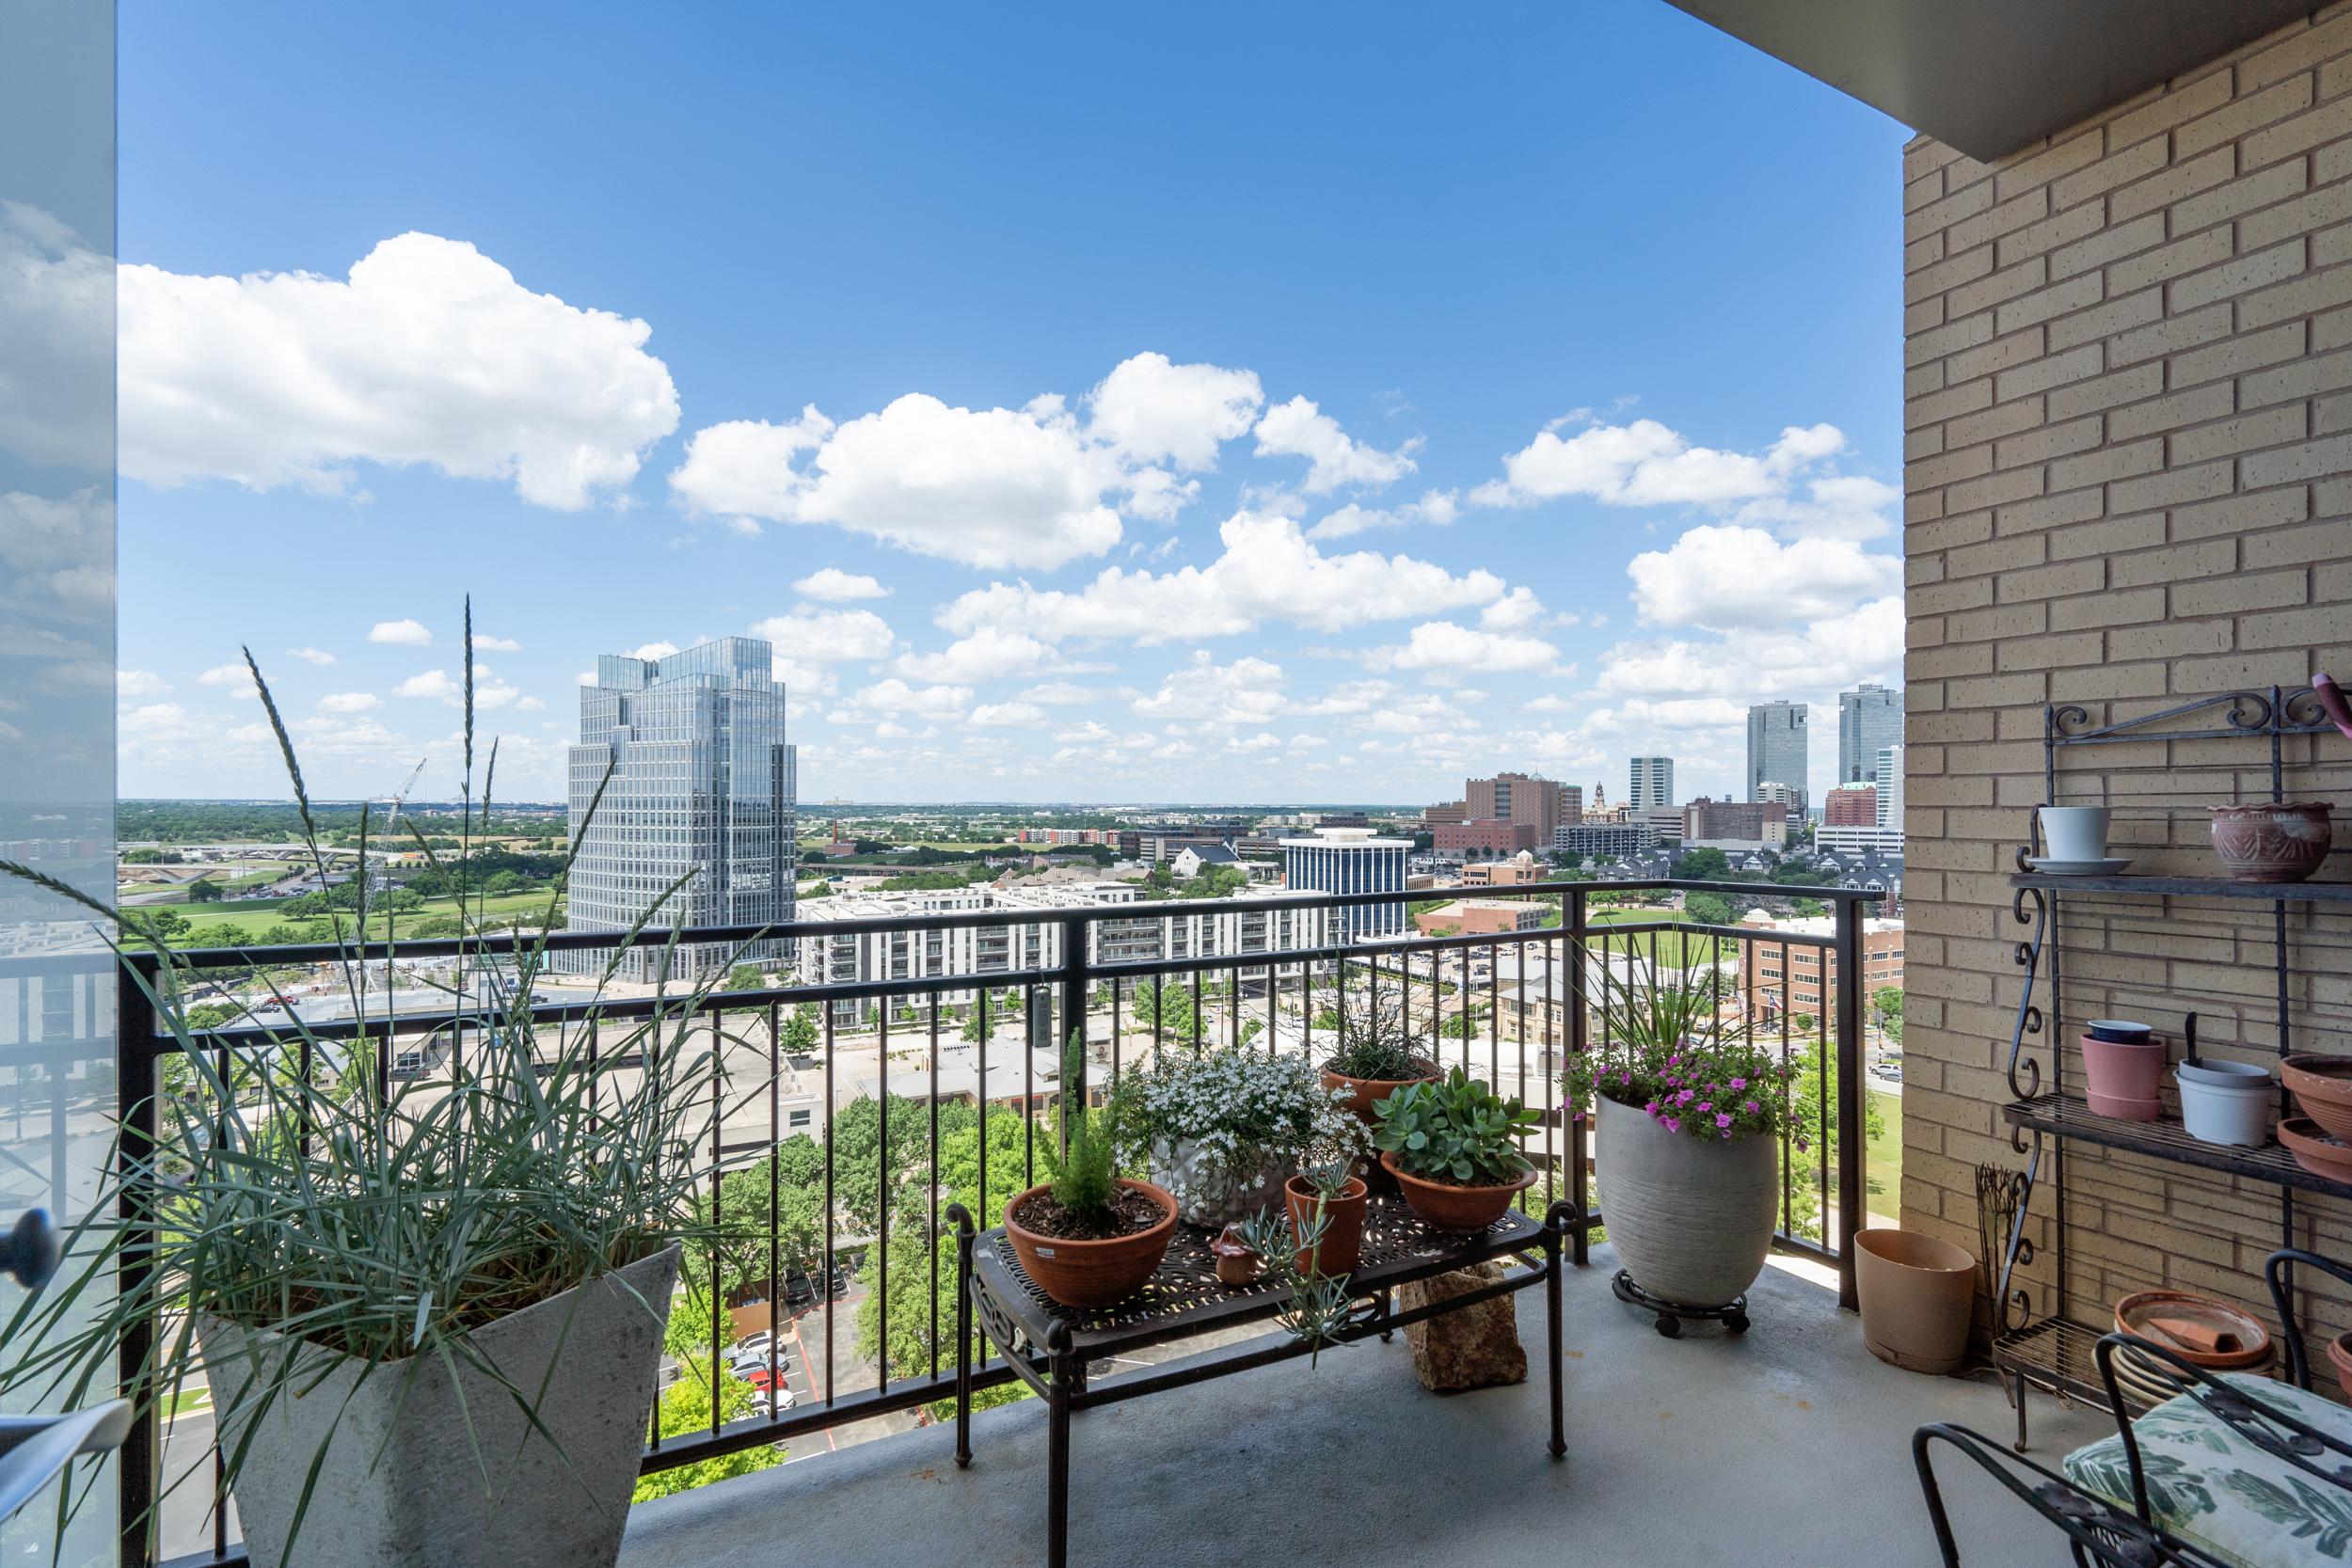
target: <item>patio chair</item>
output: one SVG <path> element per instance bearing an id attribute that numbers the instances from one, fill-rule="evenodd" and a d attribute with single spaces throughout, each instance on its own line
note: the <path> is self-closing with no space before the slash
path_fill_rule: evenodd
<path id="1" fill-rule="evenodd" d="M 2066 1533 L 2074 1562 L 2114 1568 L 2303 1568 L 2312 1564 L 2352 1563 L 2352 1411 L 2311 1391 L 2311 1370 L 2291 1298 L 2293 1268 L 2309 1265 L 2352 1285 L 2352 1269 L 2292 1247 L 2270 1254 L 2264 1268 L 2287 1346 L 2287 1381 L 2242 1373 L 2210 1373 L 2139 1336 L 2110 1332 L 2096 1345 L 2096 1362 L 2120 1430 L 2066 1456 L 2061 1473 L 2002 1451 L 1997 1444 L 1965 1428 L 1933 1424 L 1915 1433 L 1913 1450 L 1944 1564 L 1957 1568 L 1962 1560 L 1931 1464 L 1931 1448 L 1940 1441 L 1966 1455 Z M 2116 1372 L 2117 1356 L 2133 1355 L 2135 1372 L 2175 1392 L 2137 1418 L 2130 1416 Z"/>

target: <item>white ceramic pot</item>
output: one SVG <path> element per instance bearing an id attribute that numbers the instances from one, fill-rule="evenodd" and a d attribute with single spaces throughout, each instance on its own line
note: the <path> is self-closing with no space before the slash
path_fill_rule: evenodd
<path id="1" fill-rule="evenodd" d="M 1186 1223 L 1215 1229 L 1253 1216 L 1281 1201 L 1284 1183 L 1298 1172 L 1292 1162 L 1269 1161 L 1255 1171 L 1237 1175 L 1221 1171 L 1197 1140 L 1184 1138 L 1175 1140 L 1154 1139 L 1151 1147 L 1151 1180 L 1167 1190 L 1177 1199 L 1179 1217 Z"/>
<path id="2" fill-rule="evenodd" d="M 1597 1186 L 1609 1242 L 1636 1283 L 1655 1296 L 1682 1307 L 1711 1309 L 1731 1304 L 1755 1282 L 1769 1252 L 1779 1201 L 1779 1164 L 1774 1141 L 1759 1135 L 1729 1140 L 1670 1132 L 1643 1111 L 1598 1095 L 1596 1126 Z"/>
<path id="3" fill-rule="evenodd" d="M 199 1322 L 227 1452 L 252 1437 L 231 1491 L 255 1568 L 332 1563 L 338 1568 L 608 1568 L 616 1561 L 655 1394 L 665 1317 L 679 1268 L 675 1246 L 471 1332 L 471 1348 L 533 1399 L 539 1420 L 562 1447 L 550 1444 L 500 1383 L 460 1359 L 455 1376 L 437 1356 L 381 1364 L 361 1380 L 358 1359 L 317 1346 L 297 1353 L 302 1393 L 281 1392 L 258 1416 L 246 1402 L 254 1354 L 270 1369 L 283 1339 L 205 1317 Z M 298 1532 L 288 1541 L 307 1475 L 323 1444 L 328 1451 Z"/>
<path id="4" fill-rule="evenodd" d="M 2096 861 L 2107 858 L 2107 841 L 2112 810 L 2106 807 L 2064 807 L 2043 806 L 2039 813 L 2049 857 L 2059 861 Z"/>
<path id="5" fill-rule="evenodd" d="M 2276 1081 L 2267 1069 L 2249 1064 L 2215 1060 L 2180 1066 L 2176 1072 L 2184 1122 L 2190 1134 L 2204 1142 L 2258 1148 L 2269 1141 L 2270 1115 L 2276 1101 Z"/>

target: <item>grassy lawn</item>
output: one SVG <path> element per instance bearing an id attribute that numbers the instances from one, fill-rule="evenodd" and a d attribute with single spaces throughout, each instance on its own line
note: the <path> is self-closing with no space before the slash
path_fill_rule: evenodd
<path id="1" fill-rule="evenodd" d="M 1902 1158 L 1902 1096 L 1873 1089 L 1867 1094 L 1871 1105 L 1878 1111 L 1882 1124 L 1880 1131 L 1867 1141 L 1866 1171 L 1872 1211 L 1893 1216 L 1899 1208 Z"/>
<path id="2" fill-rule="evenodd" d="M 283 913 L 284 900 L 225 901 L 207 905 L 173 905 L 173 910 L 187 918 L 195 934 L 225 924 L 242 925 L 251 936 L 271 925 L 281 923 L 297 925 L 325 916 L 291 916 Z M 543 912 L 548 906 L 549 894 L 544 888 L 478 900 L 468 899 L 468 913 L 490 918 Z M 436 899 L 400 916 L 399 927 L 405 931 L 423 917 L 456 913 L 454 900 Z M 383 934 L 380 922 L 371 921 L 375 935 Z"/>

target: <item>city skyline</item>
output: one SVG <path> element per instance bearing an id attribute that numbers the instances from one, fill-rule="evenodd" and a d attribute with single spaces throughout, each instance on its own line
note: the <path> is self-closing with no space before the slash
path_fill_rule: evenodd
<path id="1" fill-rule="evenodd" d="M 281 789 L 275 748 L 237 665 L 241 644 L 261 660 L 322 796 L 383 796 L 425 758 L 424 796 L 456 792 L 459 596 L 476 602 L 475 702 L 509 798 L 562 799 L 566 715 L 594 657 L 748 634 L 775 643 L 810 799 L 1415 801 L 1494 768 L 1613 782 L 1631 754 L 1674 753 L 1683 795 L 1736 791 L 1744 705 L 1899 679 L 1898 277 L 1899 215 L 1868 197 L 1897 169 L 1900 131 L 1664 8 L 1521 9 L 1470 29 L 1375 7 L 1340 45 L 1310 16 L 1260 18 L 1248 71 L 1285 85 L 1174 138 L 1157 103 L 1229 93 L 1236 62 L 1216 26 L 1114 15 L 1070 27 L 941 14 L 921 49 L 859 17 L 710 13 L 665 31 L 658 59 L 607 13 L 470 17 L 474 59 L 516 86 L 511 101 L 455 90 L 421 123 L 412 103 L 448 66 L 424 30 L 359 13 L 191 15 L 150 3 L 123 38 L 120 793 L 267 799 Z M 1008 186 L 1004 136 L 974 135 L 979 81 L 1029 101 L 1072 177 Z M 1496 90 L 1525 60 L 1599 49 L 1630 62 L 1582 95 Z M 628 75 L 660 137 L 630 141 L 596 110 L 601 85 Z M 278 593 L 287 540 L 347 564 Z M 734 200 L 745 167 L 789 170 L 780 200 Z M 1730 237 L 1748 259 L 1736 278 L 1698 261 Z M 518 143 L 498 130 L 514 114 L 565 131 Z M 1776 131 L 1767 145 L 1737 131 L 1761 103 Z M 1590 244 L 1596 212 L 1622 242 Z"/>

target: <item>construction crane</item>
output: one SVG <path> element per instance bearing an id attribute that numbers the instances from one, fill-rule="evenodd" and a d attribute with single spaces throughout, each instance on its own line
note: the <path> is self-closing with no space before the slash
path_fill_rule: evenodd
<path id="1" fill-rule="evenodd" d="M 407 797 L 414 789 L 427 764 L 427 759 L 421 759 L 400 789 L 388 800 L 391 809 L 383 830 L 389 833 L 396 827 L 400 813 Z"/>

